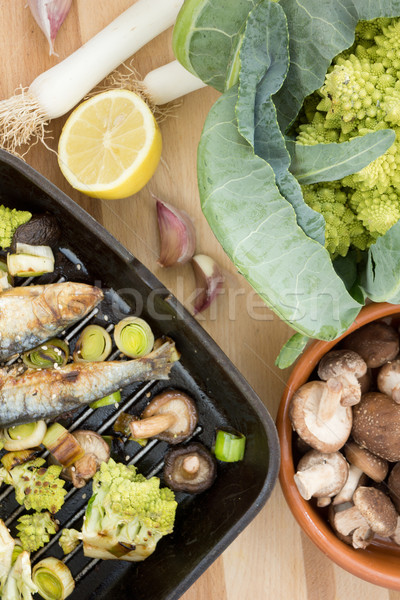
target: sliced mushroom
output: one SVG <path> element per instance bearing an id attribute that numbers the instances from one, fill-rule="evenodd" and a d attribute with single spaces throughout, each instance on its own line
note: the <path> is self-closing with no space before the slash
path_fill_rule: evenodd
<path id="1" fill-rule="evenodd" d="M 207 448 L 202 443 L 194 442 L 185 446 L 177 446 L 169 450 L 165 456 L 164 479 L 167 486 L 176 491 L 182 491 L 196 494 L 204 491 L 210 487 L 214 482 L 217 474 L 217 467 L 216 460 Z"/>
<path id="2" fill-rule="evenodd" d="M 333 350 L 325 355 L 321 360 L 318 367 L 318 375 L 322 380 L 326 381 L 330 379 L 334 379 L 341 383 L 343 387 L 343 391 L 340 403 L 344 406 L 351 406 L 359 402 L 361 398 L 361 388 L 359 378 L 365 375 L 367 371 L 367 366 L 364 360 L 356 352 L 349 350 Z"/>
<path id="3" fill-rule="evenodd" d="M 368 324 L 355 331 L 346 337 L 343 341 L 343 347 L 356 352 L 363 358 L 369 368 L 377 368 L 396 357 L 399 352 L 399 335 L 393 327 L 382 321 L 377 321 Z"/>
<path id="4" fill-rule="evenodd" d="M 389 537 L 394 534 L 397 523 L 397 512 L 391 500 L 381 491 L 375 488 L 371 487 L 360 486 L 354 493 L 353 498 L 354 506 L 338 512 L 335 516 L 335 526 L 338 532 L 345 536 L 351 535 L 352 539 L 352 544 L 354 548 L 366 548 L 375 533 L 383 537 Z"/>
<path id="5" fill-rule="evenodd" d="M 329 498 L 338 493 L 345 483 L 348 473 L 348 464 L 340 452 L 324 453 L 314 450 L 312 450 L 300 459 L 294 479 L 296 485 L 301 496 L 308 501 L 311 497 L 320 498 Z"/>
<path id="6" fill-rule="evenodd" d="M 400 357 L 387 363 L 380 368 L 377 378 L 377 384 L 379 391 L 387 395 L 400 405 Z"/>
<path id="7" fill-rule="evenodd" d="M 132 435 L 135 439 L 145 439 L 150 437 L 154 437 L 172 444 L 177 444 L 182 442 L 191 436 L 197 424 L 198 418 L 197 408 L 192 398 L 180 391 L 176 390 L 167 390 L 154 397 L 143 412 L 140 419 L 136 421 L 132 420 L 130 424 Z"/>
<path id="8" fill-rule="evenodd" d="M 393 467 L 388 478 L 388 488 L 389 494 L 398 512 L 400 513 L 400 462 L 397 462 Z"/>
<path id="9" fill-rule="evenodd" d="M 348 439 L 352 425 L 352 407 L 343 407 L 340 403 L 342 388 L 341 384 L 332 379 L 326 382 L 312 381 L 301 386 L 293 396 L 291 402 L 289 415 L 293 427 L 301 438 L 313 448 L 322 452 L 334 452 L 340 449 Z"/>
<path id="10" fill-rule="evenodd" d="M 99 468 L 102 462 L 107 462 L 110 457 L 110 448 L 106 441 L 96 432 L 87 430 L 78 430 L 72 433 L 85 452 L 84 456 L 76 461 L 72 466 L 63 469 L 62 473 L 66 479 L 70 480 L 76 488 L 84 487 L 88 481 L 92 478 Z"/>
<path id="11" fill-rule="evenodd" d="M 400 460 L 400 406 L 386 395 L 378 392 L 371 392 L 364 395 L 359 403 L 353 407 L 353 420 L 352 435 L 355 441 L 361 446 L 366 448 L 374 454 L 391 462 L 396 462 Z"/>

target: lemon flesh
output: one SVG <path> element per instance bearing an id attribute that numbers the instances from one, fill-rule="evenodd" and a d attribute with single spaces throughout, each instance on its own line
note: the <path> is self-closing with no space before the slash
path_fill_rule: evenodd
<path id="1" fill-rule="evenodd" d="M 71 113 L 64 126 L 59 140 L 58 151 L 58 160 L 61 171 L 72 187 L 89 196 L 106 199 L 124 198 L 133 195 L 145 186 L 154 173 L 160 160 L 162 145 L 161 134 L 155 118 L 146 103 L 136 94 L 127 90 L 112 90 L 98 94 L 82 103 Z"/>

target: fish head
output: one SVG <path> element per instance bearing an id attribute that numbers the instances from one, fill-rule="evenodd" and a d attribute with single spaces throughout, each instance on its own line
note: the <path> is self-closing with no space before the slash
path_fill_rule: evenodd
<path id="1" fill-rule="evenodd" d="M 54 289 L 55 297 L 47 300 L 51 302 L 55 302 L 61 318 L 64 321 L 74 321 L 82 318 L 92 310 L 104 297 L 102 290 L 100 288 L 86 284 L 70 282 L 64 284 L 60 284 L 59 290 Z"/>

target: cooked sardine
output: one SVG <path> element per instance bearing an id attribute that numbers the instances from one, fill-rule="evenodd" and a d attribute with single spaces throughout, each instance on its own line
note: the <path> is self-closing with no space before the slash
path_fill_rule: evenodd
<path id="1" fill-rule="evenodd" d="M 52 369 L 27 369 L 17 366 L 0 369 L 0 426 L 3 427 L 55 417 L 65 412 L 90 403 L 134 382 L 168 378 L 171 367 L 176 358 L 176 350 L 173 342 L 167 341 L 146 357 L 132 360 L 85 363 L 71 363 L 62 368 Z"/>
<path id="2" fill-rule="evenodd" d="M 67 282 L 61 283 L 12 288 L 0 293 L 0 361 L 6 360 L 16 353 L 23 352 L 36 346 L 52 337 L 59 335 L 63 330 L 88 314 L 103 298 L 103 293 L 99 288 L 80 283 Z"/>

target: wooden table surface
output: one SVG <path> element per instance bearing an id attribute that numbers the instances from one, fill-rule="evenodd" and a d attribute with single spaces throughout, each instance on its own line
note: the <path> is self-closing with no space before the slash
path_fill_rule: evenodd
<path id="1" fill-rule="evenodd" d="M 162 161 L 155 175 L 146 187 L 134 197 L 116 201 L 103 201 L 91 199 L 74 191 L 62 176 L 57 164 L 56 154 L 40 144 L 33 146 L 25 157 L 26 161 L 68 194 L 111 232 L 169 288 L 186 307 L 190 308 L 193 300 L 194 278 L 190 265 L 164 270 L 157 266 L 159 243 L 155 206 L 152 193 L 187 211 L 194 220 L 197 232 L 197 251 L 211 255 L 222 267 L 225 277 L 224 293 L 198 319 L 247 379 L 275 418 L 279 401 L 290 371 L 280 371 L 273 365 L 276 355 L 291 333 L 290 329 L 265 307 L 230 262 L 217 242 L 201 212 L 196 181 L 196 150 L 205 116 L 219 94 L 210 89 L 203 89 L 182 100 L 170 117 L 161 123 L 163 142 Z M 302 532 L 290 513 L 277 482 L 269 501 L 253 521 L 183 596 L 182 600 L 378 600 L 400 600 L 400 593 L 387 590 L 362 581 L 336 566 L 319 551 Z M 0 0 L 0 51 L 1 58 L 0 99 L 10 97 L 18 86 L 28 86 L 38 74 L 67 56 L 132 4 L 132 0 L 73 0 L 73 6 L 58 35 L 55 46 L 58 56 L 49 57 L 48 44 L 32 17 L 25 0 Z M 135 66 L 142 75 L 172 59 L 171 31 L 167 31 L 135 55 Z M 55 149 L 65 117 L 52 121 L 48 147 Z"/>

